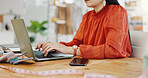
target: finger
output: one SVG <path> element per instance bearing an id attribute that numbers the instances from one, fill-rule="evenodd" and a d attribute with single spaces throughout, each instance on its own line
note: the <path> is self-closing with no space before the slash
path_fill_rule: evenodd
<path id="1" fill-rule="evenodd" d="M 46 47 L 44 51 L 43 49 L 43 54 L 47 52 L 46 51 L 50 48 L 52 47 L 47 47 L 47 49 Z"/>
<path id="2" fill-rule="evenodd" d="M 37 49 L 37 45 L 36 44 L 35 49 Z"/>
<path id="3" fill-rule="evenodd" d="M 43 43 L 42 47 L 44 47 L 48 44 L 52 42 L 47 42 L 49 41 Z"/>
<path id="4" fill-rule="evenodd" d="M 43 43 L 42 42 L 38 44 L 38 46 L 39 52 L 41 47 L 42 47 Z"/>
<path id="5" fill-rule="evenodd" d="M 39 49 L 39 51 L 42 44 L 42 42 L 40 42 L 36 45 L 35 49 Z"/>
<path id="6" fill-rule="evenodd" d="M 47 43 L 43 44 L 42 49 L 42 51 L 44 51 L 46 47 L 53 45 L 51 44 L 53 43 L 45 42 Z"/>
<path id="7" fill-rule="evenodd" d="M 47 47 L 51 47 L 48 45 L 47 45 L 43 47 L 42 46 L 42 51 L 44 51 Z"/>
<path id="8" fill-rule="evenodd" d="M 52 48 L 49 48 L 44 55 L 45 56 L 46 56 L 49 54 L 47 53 L 51 51 L 55 49 Z"/>
<path id="9" fill-rule="evenodd" d="M 42 45 L 42 49 L 45 47 L 47 42 L 44 42 Z"/>
<path id="10" fill-rule="evenodd" d="M 36 49 L 38 49 L 38 44 L 40 43 L 38 43 L 35 48 Z"/>

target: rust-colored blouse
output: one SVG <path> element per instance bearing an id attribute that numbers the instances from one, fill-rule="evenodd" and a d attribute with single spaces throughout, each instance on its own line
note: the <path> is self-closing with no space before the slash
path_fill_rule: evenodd
<path id="1" fill-rule="evenodd" d="M 59 42 L 64 45 L 69 46 L 77 45 L 80 47 L 81 55 L 83 58 L 96 59 L 113 58 L 119 58 L 128 57 L 130 56 L 132 51 L 131 47 L 130 40 L 128 32 L 128 19 L 127 12 L 122 6 L 118 5 L 105 5 L 100 11 L 96 13 L 95 10 L 90 11 L 85 14 L 79 28 L 74 37 L 72 41 L 67 43 L 63 42 Z"/>

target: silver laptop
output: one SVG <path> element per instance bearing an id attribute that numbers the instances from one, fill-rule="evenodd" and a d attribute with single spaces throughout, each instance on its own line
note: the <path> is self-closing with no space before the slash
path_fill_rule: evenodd
<path id="1" fill-rule="evenodd" d="M 20 47 L 20 49 L 22 53 L 22 54 L 27 53 L 26 56 L 29 57 L 33 57 L 33 60 L 37 61 L 50 60 L 63 59 L 68 58 L 72 58 L 73 56 L 74 55 L 64 54 L 59 52 L 52 50 L 54 51 L 49 52 L 47 56 L 43 56 L 45 55 L 41 52 L 43 51 L 33 51 L 29 38 L 26 28 L 25 24 L 23 19 L 13 19 L 12 21 L 11 19 L 12 26 L 13 24 L 14 33 L 15 31 L 16 38 Z"/>

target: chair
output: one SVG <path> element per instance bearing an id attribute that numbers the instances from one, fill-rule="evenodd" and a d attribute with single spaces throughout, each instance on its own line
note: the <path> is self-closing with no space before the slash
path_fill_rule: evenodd
<path id="1" fill-rule="evenodd" d="M 131 42 L 133 50 L 131 57 L 136 58 L 143 58 L 143 55 L 147 52 L 148 54 L 148 32 L 138 31 L 130 31 Z"/>

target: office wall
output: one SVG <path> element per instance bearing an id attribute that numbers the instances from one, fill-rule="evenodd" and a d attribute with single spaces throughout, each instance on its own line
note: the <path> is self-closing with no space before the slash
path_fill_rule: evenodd
<path id="1" fill-rule="evenodd" d="M 26 26 L 30 26 L 30 20 L 35 20 L 41 22 L 45 20 L 47 20 L 47 7 L 46 3 L 47 5 L 47 0 L 41 0 L 45 2 L 44 3 L 43 5 L 39 4 L 41 2 L 38 0 L 0 0 L 0 14 L 3 14 L 4 16 L 4 24 L 8 23 L 6 24 L 8 24 L 10 28 L 10 32 L 7 32 L 9 33 L 4 35 L 3 33 L 5 32 L 0 32 L 0 38 L 1 36 L 0 41 L 1 41 L 0 43 L 2 43 L 11 44 L 15 42 L 14 39 L 15 36 L 14 35 L 10 37 L 8 41 L 7 36 L 7 35 L 11 34 L 13 31 L 13 29 L 11 23 L 11 19 L 15 18 L 14 17 L 14 14 L 22 16 L 20 17 L 23 18 L 25 21 Z M 40 37 L 40 40 L 42 36 L 39 35 L 38 37 Z M 42 40 L 44 40 L 47 38 L 42 38 Z M 10 13 L 10 9 L 12 13 L 11 15 Z M 1 38 L 4 37 L 6 38 Z M 12 40 L 14 41 L 11 41 Z"/>
<path id="2" fill-rule="evenodd" d="M 125 7 L 125 0 L 118 0 L 118 2 L 119 2 L 121 6 Z"/>
<path id="3" fill-rule="evenodd" d="M 143 25 L 144 23 L 143 27 L 143 31 L 148 32 L 148 7 L 147 9 L 148 5 L 147 2 L 148 4 L 148 0 L 142 0 L 142 4 L 143 3 L 141 6 L 143 7 Z"/>
<path id="4" fill-rule="evenodd" d="M 48 12 L 47 8 L 48 10 L 47 6 L 48 8 L 47 0 L 39 0 L 41 1 L 38 0 L 30 0 L 32 1 L 28 0 L 24 0 L 25 9 L 24 7 L 25 11 L 24 12 L 24 15 L 21 17 L 25 19 L 27 27 L 29 24 L 30 26 L 30 20 L 35 20 L 41 22 L 45 20 L 49 20 L 47 18 L 47 12 L 48 14 L 47 10 Z M 42 1 L 46 1 L 44 3 Z"/>
<path id="5" fill-rule="evenodd" d="M 11 8 L 13 11 L 14 12 L 17 14 L 21 14 L 21 16 L 24 12 L 24 8 L 23 10 L 24 6 L 24 1 L 22 0 L 0 0 L 0 14 L 4 14 L 8 13 Z"/>
<path id="6" fill-rule="evenodd" d="M 24 1 L 22 0 L 0 0 L 0 14 L 3 14 L 4 16 L 4 24 L 8 24 L 11 30 L 12 30 L 12 26 L 10 22 L 11 18 L 12 20 L 14 16 L 14 14 L 19 15 L 23 15 L 24 13 L 24 8 L 23 10 L 24 6 L 24 2 L 23 4 Z M 10 9 L 12 13 L 11 15 L 10 13 Z"/>
<path id="7" fill-rule="evenodd" d="M 34 1 L 34 4 L 31 4 L 30 5 L 29 0 L 0 0 L 0 14 L 5 14 L 9 13 L 10 10 L 12 10 L 12 12 L 16 14 L 21 16 L 21 17 L 26 19 L 27 23 L 28 26 L 29 22 L 27 21 L 33 20 L 37 20 L 42 21 L 47 19 L 47 6 L 38 5 L 38 7 L 36 2 L 39 2 L 36 0 L 30 0 L 30 1 Z"/>

